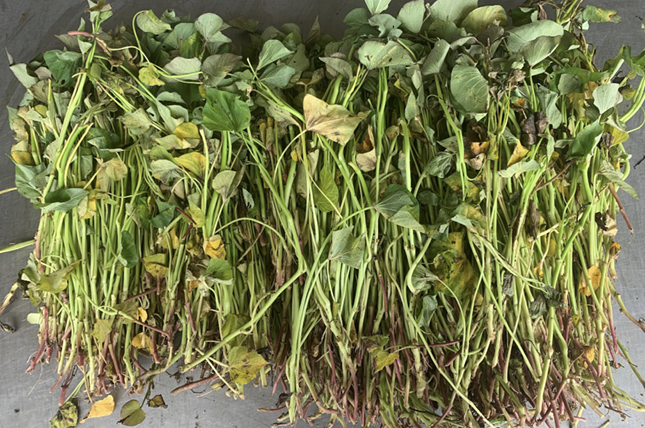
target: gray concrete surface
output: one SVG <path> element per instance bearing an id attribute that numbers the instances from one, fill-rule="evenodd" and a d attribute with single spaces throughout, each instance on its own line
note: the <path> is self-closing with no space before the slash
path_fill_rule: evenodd
<path id="1" fill-rule="evenodd" d="M 37 328 L 25 322 L 26 315 L 33 310 L 28 302 L 17 301 L 1 319 L 17 328 L 14 334 L 0 333 L 0 427 L 45 427 L 57 410 L 58 394 L 50 394 L 49 390 L 56 380 L 54 366 L 41 366 L 31 375 L 24 373 L 29 357 L 37 348 Z M 317 16 L 324 31 L 340 37 L 342 30 L 342 18 L 353 8 L 362 6 L 362 0 L 233 0 L 206 1 L 202 0 L 112 0 L 115 15 L 107 25 L 130 19 L 137 10 L 153 8 L 158 14 L 169 7 L 180 13 L 195 16 L 207 11 L 217 13 L 226 20 L 242 15 L 257 19 L 265 26 L 294 22 L 307 31 Z M 139 427 L 214 428 L 253 428 L 271 426 L 277 414 L 256 412 L 258 407 L 271 407 L 278 398 L 270 396 L 270 391 L 248 387 L 245 402 L 229 399 L 222 393 L 185 393 L 172 397 L 168 392 L 178 385 L 178 381 L 163 374 L 156 383 L 155 393 L 163 394 L 169 409 L 147 409 L 147 418 Z M 0 50 L 7 48 L 18 62 L 26 62 L 39 53 L 62 45 L 53 35 L 76 29 L 86 3 L 80 0 L 0 0 Z M 628 307 L 637 319 L 645 315 L 645 204 L 625 196 L 622 201 L 636 230 L 636 237 L 631 241 L 623 222 L 619 221 L 620 232 L 618 238 L 623 248 L 619 261 L 617 287 L 624 296 Z M 634 54 L 645 47 L 645 35 L 641 27 L 645 13 L 645 0 L 588 0 L 588 4 L 617 9 L 623 18 L 622 24 L 595 25 L 588 39 L 597 46 L 599 62 L 614 55 L 622 44 L 632 45 Z M 0 247 L 32 239 L 37 226 L 38 212 L 16 192 L 0 195 Z M 645 369 L 645 335 L 622 316 L 617 315 L 616 328 L 636 364 Z M 0 256 L 0 298 L 6 293 L 26 261 L 30 248 Z M 23 88 L 10 72 L 5 54 L 0 53 L 0 105 L 16 105 L 22 96 Z M 616 382 L 635 397 L 643 399 L 643 387 L 626 367 L 615 374 Z M 632 166 L 645 155 L 645 129 L 633 133 L 626 146 L 633 155 Z M 645 414 L 630 413 L 626 422 L 611 413 L 609 417 L 612 427 L 637 428 L 645 426 Z M 13 187 L 14 169 L 7 155 L 0 157 L 0 190 Z M 0 110 L 0 153 L 8 153 L 13 142 L 7 121 L 6 109 Z M 645 195 L 645 164 L 634 169 L 629 181 L 641 195 Z M 118 421 L 118 410 L 112 416 L 88 421 L 84 426 L 88 428 L 112 426 Z M 599 427 L 604 421 L 589 411 L 584 414 L 588 422 L 579 424 L 581 428 Z M 501 4 L 508 8 L 520 5 L 520 0 L 502 0 Z M 117 409 L 128 400 L 120 390 L 117 397 Z M 405 1 L 393 0 L 390 10 L 397 10 Z M 89 405 L 81 400 L 81 416 L 87 412 Z M 637 126 L 643 118 L 639 114 L 630 125 Z M 500 1 L 490 0 L 479 4 L 494 4 Z M 326 422 L 318 422 L 314 426 L 324 427 Z"/>

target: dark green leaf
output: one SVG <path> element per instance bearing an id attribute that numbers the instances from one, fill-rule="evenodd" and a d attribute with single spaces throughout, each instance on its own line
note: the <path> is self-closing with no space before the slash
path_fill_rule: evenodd
<path id="1" fill-rule="evenodd" d="M 58 85 L 65 87 L 70 85 L 73 75 L 79 72 L 79 66 L 82 59 L 82 54 L 75 52 L 64 52 L 57 50 L 53 50 L 45 53 L 43 55 L 48 68 Z"/>
<path id="2" fill-rule="evenodd" d="M 121 234 L 120 253 L 120 259 L 126 268 L 133 268 L 139 263 L 139 259 L 138 250 L 134 239 L 129 232 L 124 230 Z"/>
<path id="3" fill-rule="evenodd" d="M 289 85 L 292 76 L 296 73 L 295 69 L 287 65 L 283 65 L 278 66 L 274 65 L 269 66 L 261 76 L 261 81 L 270 88 L 278 88 L 282 89 Z"/>
<path id="4" fill-rule="evenodd" d="M 281 59 L 293 53 L 293 52 L 285 47 L 281 41 L 277 40 L 268 40 L 264 45 L 259 55 L 259 60 L 257 70 L 261 70 L 261 69 L 269 64 Z"/>
<path id="5" fill-rule="evenodd" d="M 395 215 L 405 206 L 418 207 L 418 203 L 412 194 L 405 186 L 394 184 L 390 184 L 387 188 L 380 201 L 375 205 L 375 209 L 384 216 L 389 219 Z"/>
<path id="6" fill-rule="evenodd" d="M 422 308 L 421 315 L 419 319 L 418 324 L 423 327 L 429 327 L 433 315 L 438 307 L 437 302 L 437 296 L 427 296 L 423 297 L 422 304 Z"/>
<path id="7" fill-rule="evenodd" d="M 75 188 L 70 188 L 68 189 L 62 188 L 48 193 L 45 197 L 44 204 L 40 206 L 43 212 L 53 211 L 68 212 L 77 206 L 83 198 L 87 196 L 89 192 L 83 189 Z"/>
<path id="8" fill-rule="evenodd" d="M 357 238 L 352 235 L 353 226 L 348 227 L 334 232 L 332 232 L 331 248 L 328 256 L 330 260 L 334 260 L 356 269 L 360 268 L 362 262 L 365 245 L 362 239 Z"/>
<path id="9" fill-rule="evenodd" d="M 447 152 L 440 152 L 428 163 L 424 169 L 424 172 L 429 175 L 434 176 L 441 178 L 445 178 L 450 170 L 452 166 L 452 155 Z"/>
<path id="10" fill-rule="evenodd" d="M 205 59 L 202 65 L 202 71 L 207 77 L 204 83 L 207 86 L 213 87 L 218 85 L 236 65 L 242 57 L 229 53 L 219 55 L 212 55 Z"/>
<path id="11" fill-rule="evenodd" d="M 145 420 L 146 416 L 137 400 L 132 400 L 123 405 L 121 411 L 119 423 L 125 426 L 135 426 L 139 424 Z"/>
<path id="12" fill-rule="evenodd" d="M 219 131 L 240 132 L 248 127 L 250 120 L 250 111 L 247 104 L 234 94 L 213 88 L 207 88 L 207 101 L 203 111 L 204 118 L 202 123 L 207 128 L 214 131 Z"/>
<path id="13" fill-rule="evenodd" d="M 571 156 L 579 159 L 584 158 L 590 154 L 600 139 L 601 135 L 603 132 L 603 126 L 597 121 L 587 126 L 576 136 L 571 147 Z"/>
<path id="14" fill-rule="evenodd" d="M 42 174 L 47 175 L 44 164 L 40 164 L 36 166 L 21 165 L 16 163 L 15 166 L 15 185 L 19 193 L 24 197 L 34 201 L 41 197 L 45 183 L 42 183 L 42 186 L 38 185 L 37 177 Z"/>
<path id="15" fill-rule="evenodd" d="M 313 189 L 314 202 L 317 208 L 324 212 L 330 212 L 335 210 L 338 204 L 339 195 L 338 188 L 335 182 L 335 178 L 329 166 L 325 165 L 320 172 L 318 181 L 316 179 Z"/>
<path id="16" fill-rule="evenodd" d="M 158 214 L 150 220 L 150 223 L 153 227 L 161 229 L 168 225 L 174 218 L 175 208 L 174 206 L 163 201 L 157 198 Z"/>
<path id="17" fill-rule="evenodd" d="M 218 282 L 225 285 L 232 284 L 233 272 L 231 266 L 227 260 L 215 258 L 210 258 L 207 269 L 205 274 L 214 278 Z"/>

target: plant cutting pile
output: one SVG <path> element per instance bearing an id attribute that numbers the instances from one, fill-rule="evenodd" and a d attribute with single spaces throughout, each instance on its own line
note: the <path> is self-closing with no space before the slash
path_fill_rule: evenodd
<path id="1" fill-rule="evenodd" d="M 341 41 L 322 33 L 317 21 L 306 35 L 293 23 L 259 30 L 259 22 L 239 17 L 227 23 L 211 12 L 192 20 L 167 10 L 158 18 L 151 10 L 137 13 L 131 24 L 103 30 L 111 6 L 89 2 L 90 23 L 59 37 L 66 47 L 10 66 L 27 91 L 19 107 L 8 111 L 16 143 L 10 151 L 16 167 L 16 189 L 42 211 L 33 253 L 5 302 L 21 290 L 38 310 L 28 318 L 39 325 L 39 346 L 27 371 L 55 357 L 58 367 L 61 409 L 51 423 L 57 427 L 75 426 L 79 414 L 71 398 L 84 391 L 94 404 L 88 418 L 109 414 L 115 408 L 111 388 L 121 386 L 149 397 L 155 377 L 176 365 L 198 378 L 172 393 L 206 385 L 243 399 L 246 383 L 285 389 L 274 409 L 283 424 L 330 415 L 330 422 L 404 426 L 554 426 L 582 420 L 582 410 L 645 411 L 645 407 L 614 383 L 613 372 L 623 360 L 645 386 L 614 328 L 613 305 L 645 332 L 645 325 L 629 314 L 614 283 L 620 246 L 614 239 L 621 221 L 634 233 L 620 198 L 638 196 L 625 181 L 630 171 L 626 123 L 645 103 L 645 67 L 645 52 L 634 57 L 627 46 L 599 69 L 594 63 L 596 53 L 584 36 L 589 25 L 621 21 L 617 13 L 571 0 L 530 2 L 507 13 L 502 6 L 477 7 L 477 0 L 411 1 L 394 15 L 386 13 L 389 1 L 368 0 L 344 18 L 345 32 Z M 134 399 L 121 410 L 122 424 L 137 425 L 146 415 Z M 239 49 L 225 33 L 247 40 Z M 147 403 L 164 406 L 158 395 Z M 83 379 L 69 391 L 76 373 Z"/>

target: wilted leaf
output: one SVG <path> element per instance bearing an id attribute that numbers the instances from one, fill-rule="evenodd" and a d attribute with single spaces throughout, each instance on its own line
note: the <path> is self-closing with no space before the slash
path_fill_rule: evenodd
<path id="1" fill-rule="evenodd" d="M 132 340 L 132 346 L 138 349 L 142 349 L 147 350 L 151 355 L 154 351 L 152 340 L 145 332 L 141 332 L 135 336 Z"/>
<path id="2" fill-rule="evenodd" d="M 249 351 L 245 346 L 236 346 L 230 350 L 228 361 L 231 380 L 237 384 L 244 385 L 252 381 L 262 368 L 269 364 L 254 350 Z"/>
<path id="3" fill-rule="evenodd" d="M 184 80 L 198 80 L 202 65 L 200 60 L 197 58 L 189 58 L 177 57 L 165 65 L 164 69 L 172 75 Z"/>
<path id="4" fill-rule="evenodd" d="M 66 267 L 46 275 L 41 275 L 40 280 L 36 285 L 39 290 L 56 294 L 62 291 L 67 287 L 68 279 L 72 272 L 80 265 L 81 261 L 74 262 Z"/>
<path id="5" fill-rule="evenodd" d="M 303 105 L 306 122 L 306 130 L 320 134 L 329 139 L 342 145 L 345 145 L 353 135 L 354 131 L 363 118 L 359 116 L 354 116 L 345 108 L 339 105 L 330 105 L 308 93 L 304 98 Z"/>
<path id="6" fill-rule="evenodd" d="M 599 267 L 594 265 L 589 268 L 587 273 L 589 277 L 594 291 L 598 289 L 600 285 L 602 277 L 602 273 Z M 591 290 L 584 275 L 581 275 L 579 286 L 579 291 L 586 296 L 591 296 Z"/>
<path id="7" fill-rule="evenodd" d="M 145 133 L 149 129 L 152 124 L 152 122 L 146 111 L 142 108 L 140 108 L 134 112 L 125 114 L 118 118 L 123 124 L 130 132 L 131 134 L 136 136 Z"/>
<path id="8" fill-rule="evenodd" d="M 603 160 L 600 168 L 599 173 L 606 178 L 609 182 L 614 184 L 636 199 L 638 199 L 638 195 L 635 189 L 630 185 L 623 180 L 623 175 L 612 166 L 611 163 L 606 160 Z"/>
<path id="9" fill-rule="evenodd" d="M 145 420 L 146 416 L 137 400 L 132 400 L 123 405 L 121 411 L 119 423 L 125 426 L 135 426 L 139 424 Z"/>
<path id="10" fill-rule="evenodd" d="M 440 152 L 425 166 L 424 171 L 426 174 L 440 178 L 445 178 L 452 167 L 452 155 L 447 152 Z"/>
<path id="11" fill-rule="evenodd" d="M 164 408 L 164 409 L 168 407 L 165 402 L 162 396 L 163 395 L 157 395 L 148 401 L 148 405 L 149 407 L 158 408 Z"/>
<path id="12" fill-rule="evenodd" d="M 527 155 L 529 151 L 521 144 L 519 140 L 517 140 L 516 145 L 514 149 L 510 159 L 509 159 L 507 167 L 510 167 L 515 164 L 519 162 Z"/>
<path id="13" fill-rule="evenodd" d="M 228 261 L 224 259 L 220 258 L 210 258 L 205 274 L 212 277 L 218 282 L 222 284 L 227 285 L 232 283 L 233 275 L 232 267 Z"/>
<path id="14" fill-rule="evenodd" d="M 429 327 L 433 315 L 438 307 L 437 300 L 436 296 L 424 296 L 423 300 L 423 304 L 420 318 L 418 322 L 422 327 Z"/>
<path id="15" fill-rule="evenodd" d="M 74 188 L 61 188 L 49 193 L 45 196 L 44 204 L 38 206 L 44 212 L 55 211 L 64 212 L 68 212 L 79 205 L 80 201 L 90 193 L 84 189 Z"/>
<path id="16" fill-rule="evenodd" d="M 169 24 L 162 21 L 156 16 L 152 10 L 148 10 L 147 12 L 143 12 L 138 15 L 136 21 L 138 26 L 141 30 L 145 32 L 150 33 L 157 35 L 162 33 L 166 31 L 170 31 L 171 27 Z"/>
<path id="17" fill-rule="evenodd" d="M 152 65 L 148 65 L 141 68 L 138 75 L 139 79 L 144 85 L 151 86 L 163 86 L 164 82 L 160 79 L 159 80 L 158 74 Z"/>
<path id="18" fill-rule="evenodd" d="M 70 400 L 63 404 L 58 410 L 55 416 L 51 419 L 49 423 L 51 428 L 76 428 L 78 421 L 78 408 L 74 402 Z"/>
<path id="19" fill-rule="evenodd" d="M 583 19 L 595 23 L 601 23 L 608 22 L 619 23 L 621 22 L 621 18 L 615 10 L 604 9 L 589 5 L 584 8 L 583 15 Z"/>
<path id="20" fill-rule="evenodd" d="M 374 356 L 375 360 L 375 366 L 376 364 L 375 372 L 379 372 L 384 368 L 394 363 L 399 357 L 399 353 L 397 352 L 389 353 L 380 349 L 376 351 Z"/>
<path id="21" fill-rule="evenodd" d="M 216 259 L 226 259 L 226 251 L 225 246 L 220 235 L 214 235 L 204 242 L 203 248 L 205 253 L 210 257 Z"/>
<path id="22" fill-rule="evenodd" d="M 365 244 L 363 240 L 355 237 L 352 235 L 353 225 L 340 230 L 332 232 L 331 248 L 328 256 L 330 260 L 334 260 L 356 269 L 360 268 L 362 262 Z"/>
<path id="23" fill-rule="evenodd" d="M 146 271 L 156 278 L 161 279 L 165 277 L 167 270 L 167 255 L 159 253 L 147 256 L 143 258 L 144 267 Z"/>
<path id="24" fill-rule="evenodd" d="M 202 65 L 202 72 L 208 76 L 204 84 L 211 87 L 216 86 L 225 78 L 228 73 L 232 71 L 235 66 L 242 57 L 229 53 L 218 55 L 212 55 L 205 59 Z"/>
<path id="25" fill-rule="evenodd" d="M 603 131 L 603 126 L 598 121 L 586 126 L 576 137 L 571 146 L 571 155 L 576 158 L 584 158 L 590 154 L 599 141 Z"/>
<path id="26" fill-rule="evenodd" d="M 511 52 L 518 52 L 523 45 L 538 38 L 543 36 L 550 37 L 561 37 L 564 33 L 563 27 L 555 22 L 550 20 L 540 20 L 522 26 L 513 28 L 507 31 L 509 35 L 507 41 L 507 46 Z"/>
<path id="27" fill-rule="evenodd" d="M 319 59 L 326 64 L 326 71 L 333 77 L 341 75 L 349 80 L 353 79 L 353 73 L 351 64 L 349 62 L 342 58 L 332 56 L 330 57 L 320 57 Z"/>
<path id="28" fill-rule="evenodd" d="M 221 196 L 224 201 L 227 201 L 230 197 L 234 195 L 241 180 L 240 173 L 235 171 L 229 170 L 219 172 L 213 180 L 212 185 L 213 189 Z"/>
<path id="29" fill-rule="evenodd" d="M 520 47 L 519 51 L 523 56 L 528 64 L 532 67 L 547 58 L 557 49 L 561 39 L 559 36 L 554 37 L 548 36 L 541 36 L 527 42 Z"/>
<path id="30" fill-rule="evenodd" d="M 109 416 L 113 412 L 115 407 L 115 403 L 114 399 L 112 395 L 108 395 L 107 397 L 99 401 L 95 401 L 92 405 L 88 415 L 80 422 L 83 423 L 88 419 L 106 416 Z"/>

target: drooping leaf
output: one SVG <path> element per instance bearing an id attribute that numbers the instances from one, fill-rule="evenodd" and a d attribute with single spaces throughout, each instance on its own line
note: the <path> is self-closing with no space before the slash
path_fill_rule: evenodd
<path id="1" fill-rule="evenodd" d="M 592 287 L 594 291 L 598 289 L 600 285 L 602 277 L 602 272 L 598 266 L 592 265 L 588 270 L 588 275 L 591 282 L 591 286 L 588 284 L 586 279 L 584 275 L 581 275 L 580 280 L 579 287 L 579 291 L 586 296 L 591 296 L 591 289 Z"/>
<path id="2" fill-rule="evenodd" d="M 303 106 L 307 130 L 320 134 L 329 139 L 342 145 L 345 145 L 353 135 L 354 131 L 358 125 L 364 118 L 360 116 L 354 116 L 345 108 L 339 105 L 330 105 L 312 95 L 308 94 L 304 97 Z"/>
<path id="3" fill-rule="evenodd" d="M 405 227 L 414 230 L 418 232 L 425 233 L 426 231 L 425 227 L 419 223 L 419 209 L 418 205 L 414 206 L 406 205 L 397 211 L 393 216 L 389 218 L 389 221 L 402 227 Z"/>
<path id="4" fill-rule="evenodd" d="M 238 172 L 229 170 L 219 172 L 213 180 L 212 185 L 213 189 L 221 196 L 224 201 L 227 201 L 230 197 L 234 195 L 241 179 L 240 176 L 238 180 Z"/>
<path id="5" fill-rule="evenodd" d="M 338 204 L 339 196 L 338 188 L 336 184 L 334 175 L 328 165 L 325 165 L 320 172 L 319 179 L 314 183 L 316 184 L 313 189 L 314 202 L 317 208 L 324 212 L 330 212 L 335 210 Z"/>
<path id="6" fill-rule="evenodd" d="M 488 110 L 489 92 L 488 81 L 483 77 L 477 68 L 473 66 L 459 64 L 453 68 L 450 83 L 451 92 L 455 100 L 464 111 L 464 113 L 484 113 Z"/>
<path id="7" fill-rule="evenodd" d="M 95 323 L 92 330 L 92 336 L 96 339 L 98 343 L 103 344 L 106 338 L 110 334 L 112 327 L 112 320 L 102 319 L 98 319 Z"/>
<path id="8" fill-rule="evenodd" d="M 112 395 L 108 395 L 107 397 L 101 400 L 94 402 L 91 407 L 89 412 L 85 418 L 80 422 L 83 423 L 88 419 L 100 417 L 109 416 L 114 411 L 115 405 L 114 397 Z"/>
<path id="9" fill-rule="evenodd" d="M 397 18 L 402 24 L 406 28 L 413 33 L 420 33 L 425 17 L 426 8 L 425 5 L 424 0 L 414 0 L 407 3 L 402 7 L 397 16 Z"/>
<path id="10" fill-rule="evenodd" d="M 215 131 L 219 131 L 240 132 L 248 127 L 250 120 L 250 110 L 247 104 L 234 94 L 213 88 L 207 88 L 206 94 L 207 100 L 206 105 L 203 110 L 203 125 L 209 129 Z"/>
<path id="11" fill-rule="evenodd" d="M 424 172 L 429 175 L 438 177 L 443 179 L 447 176 L 452 166 L 452 162 L 453 156 L 448 152 L 440 152 L 428 163 L 424 169 Z"/>
<path id="12" fill-rule="evenodd" d="M 146 332 L 141 332 L 133 338 L 131 343 L 134 348 L 147 351 L 151 354 L 155 351 L 153 346 L 152 339 L 148 336 Z"/>
<path id="13" fill-rule="evenodd" d="M 83 189 L 75 188 L 61 188 L 49 193 L 45 197 L 44 202 L 45 203 L 39 206 L 43 212 L 55 211 L 68 212 L 78 206 L 82 199 L 86 197 L 89 192 Z"/>
<path id="14" fill-rule="evenodd" d="M 117 157 L 111 159 L 102 166 L 106 174 L 111 180 L 115 181 L 119 181 L 123 179 L 127 176 L 128 171 L 127 167 L 123 161 Z"/>
<path id="15" fill-rule="evenodd" d="M 35 85 L 39 81 L 38 77 L 32 75 L 26 64 L 20 63 L 14 63 L 12 56 L 7 53 L 11 70 L 24 87 L 28 89 Z"/>
<path id="16" fill-rule="evenodd" d="M 397 28 L 401 25 L 401 22 L 399 21 L 391 15 L 387 14 L 378 14 L 373 16 L 369 20 L 369 24 L 374 27 L 377 27 L 379 31 L 379 37 L 385 37 L 392 38 L 400 36 L 403 32 Z"/>
<path id="17" fill-rule="evenodd" d="M 120 259 L 126 268 L 134 268 L 139 262 L 139 257 L 135 241 L 131 234 L 125 230 L 121 232 L 120 255 Z"/>
<path id="18" fill-rule="evenodd" d="M 424 75 L 435 74 L 439 73 L 441 69 L 450 50 L 450 44 L 444 40 L 440 38 L 435 44 L 433 48 L 426 58 L 421 69 L 421 73 Z"/>
<path id="19" fill-rule="evenodd" d="M 357 238 L 352 235 L 353 226 L 348 226 L 348 227 L 332 232 L 331 246 L 328 256 L 329 260 L 334 260 L 356 269 L 360 268 L 362 262 L 365 245 L 363 239 Z"/>
<path id="20" fill-rule="evenodd" d="M 597 121 L 586 126 L 576 137 L 571 146 L 571 155 L 576 158 L 584 158 L 591 153 L 593 149 L 599 141 L 603 131 L 603 126 Z"/>
<path id="21" fill-rule="evenodd" d="M 599 173 L 606 178 L 609 182 L 614 184 L 636 199 L 638 199 L 638 195 L 635 189 L 630 185 L 623 180 L 623 175 L 613 167 L 611 163 L 606 160 L 602 160 L 600 168 Z"/>
<path id="22" fill-rule="evenodd" d="M 26 198 L 34 201 L 40 198 L 48 177 L 48 172 L 51 168 L 51 163 L 47 171 L 45 165 L 41 163 L 40 165 L 32 166 L 16 164 L 15 167 L 15 185 L 19 194 Z"/>
<path id="23" fill-rule="evenodd" d="M 528 154 L 528 150 L 521 144 L 519 140 L 516 140 L 512 155 L 508 161 L 507 168 L 512 166 L 519 162 Z"/>
<path id="24" fill-rule="evenodd" d="M 181 176 L 181 173 L 179 168 L 176 164 L 171 161 L 164 159 L 152 161 L 150 165 L 151 171 L 152 176 L 161 181 L 162 183 L 167 184 L 171 183 L 174 179 Z"/>
<path id="25" fill-rule="evenodd" d="M 375 209 L 384 216 L 389 219 L 395 215 L 405 206 L 418 207 L 418 203 L 412 194 L 408 189 L 401 185 L 396 184 L 392 184 L 387 187 L 385 192 L 379 202 L 375 205 Z"/>
<path id="26" fill-rule="evenodd" d="M 358 57 L 361 63 L 370 70 L 384 67 L 408 65 L 412 64 L 413 60 L 408 51 L 397 42 L 392 40 L 386 44 L 376 41 L 366 41 L 358 51 Z"/>
<path id="27" fill-rule="evenodd" d="M 174 217 L 175 210 L 175 206 L 171 205 L 157 198 L 158 214 L 150 220 L 150 223 L 153 227 L 161 229 L 168 225 Z"/>
<path id="28" fill-rule="evenodd" d="M 278 40 L 269 40 L 264 44 L 262 49 L 259 55 L 259 59 L 258 63 L 257 70 L 260 70 L 266 66 L 289 55 L 293 53 L 293 52 L 285 47 L 283 43 Z"/>
<path id="29" fill-rule="evenodd" d="M 436 296 L 424 296 L 422 303 L 423 304 L 422 308 L 421 315 L 418 322 L 422 327 L 430 327 L 430 322 L 438 306 Z"/>
<path id="30" fill-rule="evenodd" d="M 495 22 L 498 22 L 499 26 L 503 27 L 507 26 L 507 17 L 504 8 L 501 6 L 495 5 L 493 6 L 487 6 L 479 7 L 471 11 L 464 19 L 461 24 L 469 33 L 477 35 L 486 29 Z"/>
<path id="31" fill-rule="evenodd" d="M 63 268 L 51 273 L 45 275 L 41 275 L 39 281 L 36 285 L 38 289 L 47 292 L 56 294 L 66 289 L 69 277 L 76 268 L 80 265 L 81 261 L 78 261 Z"/>
<path id="32" fill-rule="evenodd" d="M 136 400 L 132 400 L 123 405 L 121 410 L 119 423 L 125 426 L 134 426 L 138 425 L 144 421 L 146 417 L 145 412 L 141 408 L 139 402 Z"/>
<path id="33" fill-rule="evenodd" d="M 143 260 L 144 267 L 146 271 L 156 278 L 161 279 L 165 277 L 167 270 L 167 256 L 164 254 L 158 253 L 160 254 L 155 254 L 144 257 Z"/>
<path id="34" fill-rule="evenodd" d="M 394 363 L 399 357 L 399 353 L 397 352 L 388 353 L 387 351 L 379 350 L 374 354 L 375 362 L 375 372 L 379 372 L 384 368 Z"/>
<path id="35" fill-rule="evenodd" d="M 229 366 L 229 373 L 232 381 L 240 385 L 244 385 L 252 381 L 260 371 L 268 364 L 263 357 L 253 350 L 248 350 L 248 348 L 244 346 L 236 346 L 230 350 L 228 362 Z"/>
<path id="36" fill-rule="evenodd" d="M 147 33 L 151 33 L 157 35 L 161 34 L 172 29 L 172 27 L 167 23 L 161 20 L 156 16 L 152 10 L 148 10 L 139 14 L 136 20 L 137 26 L 143 31 Z"/>
<path id="37" fill-rule="evenodd" d="M 506 178 L 519 177 L 523 173 L 529 171 L 540 170 L 540 165 L 534 160 L 527 161 L 529 162 L 522 161 L 515 163 L 510 166 L 505 170 L 500 170 L 498 173 L 501 177 Z"/>
<path id="38" fill-rule="evenodd" d="M 206 87 L 215 87 L 226 77 L 229 72 L 231 72 L 242 57 L 229 53 L 218 55 L 214 55 L 210 56 L 204 60 L 201 70 L 207 77 L 204 83 Z"/>

